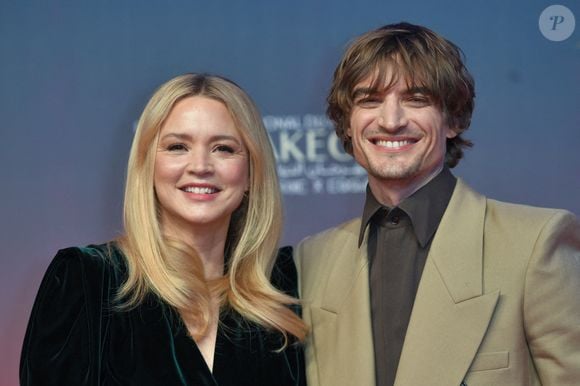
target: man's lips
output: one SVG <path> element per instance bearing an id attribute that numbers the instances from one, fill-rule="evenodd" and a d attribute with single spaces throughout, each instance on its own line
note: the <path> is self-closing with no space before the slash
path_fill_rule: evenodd
<path id="1" fill-rule="evenodd" d="M 388 150 L 405 150 L 413 145 L 418 142 L 418 139 L 411 138 L 389 139 L 378 138 L 376 139 L 370 139 L 370 142 L 377 146 L 384 148 Z"/>

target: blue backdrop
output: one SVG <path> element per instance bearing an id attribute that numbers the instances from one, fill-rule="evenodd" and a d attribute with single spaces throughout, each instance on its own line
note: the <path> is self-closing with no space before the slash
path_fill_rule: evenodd
<path id="1" fill-rule="evenodd" d="M 540 18 L 543 10 L 554 3 L 537 0 L 428 1 L 398 2 L 385 0 L 276 2 L 272 1 L 45 1 L 35 0 L 12 2 L 0 1 L 0 183 L 0 264 L 0 385 L 16 385 L 19 352 L 30 309 L 44 270 L 58 248 L 108 240 L 120 233 L 123 183 L 133 126 L 149 96 L 158 85 L 173 76 L 190 71 L 219 73 L 236 81 L 252 95 L 262 111 L 276 150 L 285 198 L 286 220 L 284 243 L 293 244 L 306 235 L 358 214 L 362 207 L 365 176 L 341 150 L 324 115 L 326 95 L 333 70 L 347 42 L 356 35 L 381 25 L 403 20 L 426 25 L 458 44 L 464 51 L 477 88 L 476 111 L 468 137 L 476 144 L 454 172 L 480 191 L 498 199 L 551 207 L 561 207 L 580 214 L 580 38 L 570 15 L 580 15 L 580 4 L 570 0 L 558 2 L 568 8 L 571 14 L 554 13 Z M 572 35 L 562 41 L 549 40 L 550 35 L 567 33 Z"/>

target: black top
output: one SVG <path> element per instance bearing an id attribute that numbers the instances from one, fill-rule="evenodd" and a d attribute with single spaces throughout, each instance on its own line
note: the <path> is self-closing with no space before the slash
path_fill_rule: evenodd
<path id="1" fill-rule="evenodd" d="M 302 348 L 294 343 L 280 353 L 276 352 L 282 345 L 282 334 L 267 330 L 243 319 L 233 311 L 225 312 L 220 316 L 215 352 L 213 374 L 209 369 L 195 343 L 189 336 L 178 313 L 154 295 L 148 295 L 143 303 L 130 311 L 117 311 L 113 310 L 115 293 L 126 278 L 125 259 L 119 250 L 111 244 L 61 250 L 51 263 L 43 279 L 32 311 L 23 346 L 20 367 L 20 385 L 193 385 L 198 386 L 257 385 L 305 386 Z M 271 277 L 274 286 L 296 297 L 296 272 L 291 255 L 291 248 L 282 248 Z"/>
<path id="2" fill-rule="evenodd" d="M 368 223 L 370 228 L 368 245 L 370 297 L 371 301 L 371 317 L 373 336 L 377 385 L 386 386 L 394 384 L 397 369 L 412 309 L 419 283 L 432 239 L 449 202 L 456 183 L 455 177 L 446 168 L 420 189 L 400 203 L 396 208 L 383 207 L 368 188 L 361 228 L 361 241 Z"/>

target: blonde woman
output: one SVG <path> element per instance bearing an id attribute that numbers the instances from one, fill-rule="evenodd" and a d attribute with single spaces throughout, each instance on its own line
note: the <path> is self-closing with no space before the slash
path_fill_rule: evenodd
<path id="1" fill-rule="evenodd" d="M 289 250 L 276 251 L 281 228 L 281 202 L 272 149 L 260 115 L 248 95 L 232 82 L 221 77 L 198 74 L 187 74 L 168 81 L 155 92 L 141 116 L 133 142 L 129 159 L 124 208 L 125 235 L 118 240 L 106 244 L 61 250 L 53 260 L 43 280 L 32 312 L 23 347 L 20 374 L 23 385 L 277 385 L 304 385 L 303 360 L 300 344 L 306 333 L 306 326 L 295 313 L 296 273 Z"/>

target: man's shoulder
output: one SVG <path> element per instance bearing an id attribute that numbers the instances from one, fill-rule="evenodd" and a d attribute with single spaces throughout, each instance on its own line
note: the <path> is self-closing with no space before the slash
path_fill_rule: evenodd
<path id="1" fill-rule="evenodd" d="M 474 190 L 462 181 L 460 189 L 462 195 L 471 195 L 485 199 L 485 215 L 487 224 L 500 223 L 512 224 L 516 226 L 520 225 L 528 229 L 532 229 L 535 227 L 541 228 L 550 222 L 572 222 L 576 221 L 576 216 L 572 213 L 566 210 L 562 209 L 542 207 L 503 201 L 484 196 Z"/>
<path id="2" fill-rule="evenodd" d="M 308 237 L 303 240 L 297 245 L 294 255 L 301 283 L 302 292 L 302 296 L 307 293 L 311 293 L 312 286 L 316 287 L 318 283 L 326 277 L 338 266 L 349 266 L 350 262 L 356 265 L 357 257 L 361 257 L 361 252 L 358 243 L 361 220 L 360 218 L 354 218 L 339 225 L 325 230 L 321 232 Z"/>
<path id="3" fill-rule="evenodd" d="M 330 243 L 334 244 L 338 242 L 342 244 L 347 243 L 353 243 L 357 244 L 360 230 L 361 218 L 357 217 L 349 220 L 338 225 L 327 229 L 313 235 L 307 237 L 300 242 L 299 247 L 311 247 L 319 245 L 323 246 Z"/>
<path id="4" fill-rule="evenodd" d="M 501 201 L 493 199 L 488 199 L 486 215 L 488 223 L 509 223 L 511 227 L 521 227 L 530 231 L 535 230 L 540 231 L 550 224 L 563 224 L 576 222 L 577 218 L 574 214 L 566 210 L 561 209 L 540 207 Z"/>
<path id="5" fill-rule="evenodd" d="M 553 216 L 556 214 L 569 214 L 571 213 L 563 209 L 543 207 L 529 205 L 518 203 L 503 201 L 491 198 L 487 198 L 488 208 L 492 209 L 506 216 L 519 217 L 524 217 L 542 219 Z"/>

